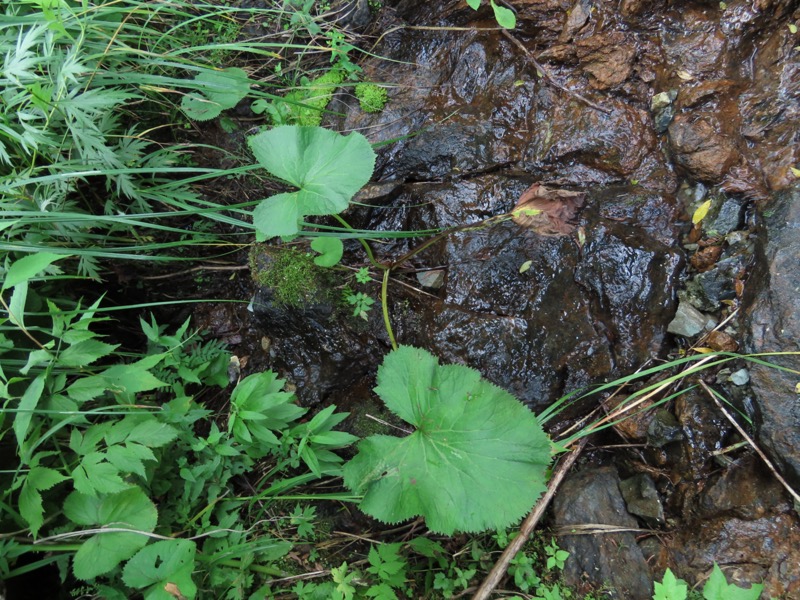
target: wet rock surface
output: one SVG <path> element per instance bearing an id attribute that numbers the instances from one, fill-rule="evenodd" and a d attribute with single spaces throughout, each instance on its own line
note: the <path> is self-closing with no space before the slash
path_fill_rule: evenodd
<path id="1" fill-rule="evenodd" d="M 644 555 L 637 544 L 633 530 L 638 529 L 638 523 L 627 511 L 620 489 L 620 480 L 614 467 L 589 468 L 569 476 L 562 485 L 559 494 L 554 501 L 554 520 L 559 532 L 559 546 L 569 552 L 571 556 L 564 569 L 565 582 L 570 586 L 587 591 L 609 585 L 614 589 L 612 597 L 634 600 L 652 597 L 652 582 Z"/>
<path id="2" fill-rule="evenodd" d="M 758 291 L 749 309 L 749 329 L 748 350 L 754 352 L 797 352 L 800 348 L 800 262 L 800 187 L 796 185 L 776 195 L 761 235 L 760 272 L 763 287 Z M 759 423 L 758 436 L 765 449 L 795 486 L 800 485 L 800 405 L 798 401 L 798 377 L 795 373 L 771 369 L 755 364 L 750 369 Z M 774 362 L 795 370 L 800 370 L 800 358 L 796 356 L 774 357 Z"/>
<path id="3" fill-rule="evenodd" d="M 462 228 L 396 266 L 390 288 L 390 312 L 399 342 L 427 347 L 445 362 L 468 364 L 539 411 L 564 393 L 631 372 L 652 358 L 664 358 L 674 343 L 726 351 L 798 351 L 800 194 L 790 167 L 800 162 L 797 128 L 800 92 L 796 40 L 787 27 L 794 5 L 784 1 L 709 3 L 624 1 L 620 6 L 569 0 L 515 0 L 519 27 L 511 35 L 539 62 L 540 70 L 514 41 L 495 30 L 429 30 L 413 26 L 493 27 L 490 9 L 405 0 L 390 3 L 379 21 L 387 33 L 373 51 L 395 62 L 369 58 L 363 62 L 364 78 L 389 84 L 389 103 L 382 113 L 364 114 L 346 92 L 330 106 L 329 126 L 362 132 L 373 142 L 398 141 L 381 147 L 373 181 L 358 199 L 378 208 L 353 207 L 346 216 L 352 226 L 380 230 Z M 602 523 L 654 527 L 670 535 L 636 540 L 630 532 L 618 549 L 609 534 L 564 537 L 583 567 L 568 567 L 572 583 L 596 587 L 616 576 L 617 598 L 651 598 L 651 580 L 668 566 L 692 583 L 703 580 L 716 560 L 736 583 L 766 582 L 765 594 L 800 599 L 800 525 L 786 494 L 709 397 L 697 390 L 641 415 L 616 431 L 644 449 L 616 452 L 617 468 L 580 472 L 565 483 L 555 502 L 558 524 Z M 388 343 L 378 315 L 356 325 L 328 305 L 287 311 L 264 290 L 255 297 L 259 320 L 272 339 L 270 359 L 296 386 L 303 403 L 358 401 L 349 389 L 367 390 Z M 800 483 L 800 419 L 793 375 L 738 361 L 705 379 L 756 424 L 758 442 L 797 488 Z M 567 233 L 550 236 L 508 220 L 483 227 L 484 220 L 509 212 L 532 183 L 585 195 Z M 420 242 L 397 240 L 374 245 L 378 259 L 392 264 Z M 691 216 L 707 198 L 714 202 L 703 222 L 692 229 Z M 345 257 L 365 265 L 354 244 Z M 619 490 L 619 477 L 626 481 L 627 509 Z M 798 369 L 796 356 L 780 363 Z M 616 558 L 620 547 L 631 554 Z"/>

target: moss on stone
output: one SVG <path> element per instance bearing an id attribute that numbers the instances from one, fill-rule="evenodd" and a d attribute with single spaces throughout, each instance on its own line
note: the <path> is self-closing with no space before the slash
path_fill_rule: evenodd
<path id="1" fill-rule="evenodd" d="M 249 256 L 252 277 L 257 284 L 272 289 L 276 301 L 287 306 L 300 306 L 328 299 L 331 287 L 330 275 L 328 271 L 314 264 L 312 254 L 295 248 L 277 248 L 260 245 L 254 245 Z"/>
<path id="2" fill-rule="evenodd" d="M 374 113 L 382 111 L 388 101 L 388 95 L 386 89 L 373 83 L 360 83 L 355 86 L 355 94 L 359 101 L 362 111 L 369 113 Z"/>

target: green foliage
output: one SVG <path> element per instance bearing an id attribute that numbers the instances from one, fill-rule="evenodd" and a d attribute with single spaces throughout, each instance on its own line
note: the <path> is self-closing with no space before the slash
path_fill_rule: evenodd
<path id="1" fill-rule="evenodd" d="M 703 587 L 702 596 L 705 600 L 757 600 L 760 596 L 764 586 L 756 583 L 749 588 L 741 588 L 733 584 L 728 584 L 724 574 L 715 562 L 711 575 Z M 675 577 L 671 570 L 667 569 L 661 583 L 656 582 L 653 600 L 686 600 L 688 596 L 688 585 L 682 580 Z"/>
<path id="2" fill-rule="evenodd" d="M 339 238 L 327 237 L 318 237 L 311 241 L 311 248 L 321 255 L 314 258 L 314 263 L 323 267 L 331 267 L 339 263 L 343 255 L 344 248 L 342 242 Z"/>
<path id="3" fill-rule="evenodd" d="M 261 202 L 253 212 L 253 220 L 259 242 L 275 236 L 291 236 L 299 233 L 302 219 L 308 215 L 325 215 L 336 214 L 346 209 L 351 198 L 371 178 L 375 162 L 375 154 L 366 138 L 355 132 L 345 136 L 332 131 L 316 127 L 282 126 L 250 137 L 247 142 L 259 163 L 272 174 L 298 189 L 297 191 L 279 194 Z"/>
<path id="4" fill-rule="evenodd" d="M 345 297 L 346 301 L 354 307 L 353 316 L 361 317 L 362 319 L 367 320 L 368 318 L 368 313 L 376 301 L 362 292 L 350 292 Z"/>
<path id="5" fill-rule="evenodd" d="M 546 565 L 547 570 L 557 569 L 558 570 L 563 570 L 566 561 L 569 556 L 568 552 L 559 549 L 556 543 L 555 539 L 551 539 L 551 543 L 544 547 L 547 558 Z"/>
<path id="6" fill-rule="evenodd" d="M 264 251 L 265 259 L 259 258 L 263 250 L 256 245 L 251 252 L 251 270 L 254 280 L 260 285 L 271 288 L 278 302 L 288 306 L 300 306 L 306 303 L 317 301 L 328 293 L 327 289 L 332 283 L 324 269 L 316 265 L 314 258 L 309 253 L 293 248 L 275 248 Z"/>
<path id="7" fill-rule="evenodd" d="M 655 592 L 652 600 L 685 600 L 688 596 L 688 585 L 683 580 L 677 579 L 670 569 L 666 569 L 662 582 L 654 582 Z"/>
<path id="8" fill-rule="evenodd" d="M 301 87 L 286 94 L 284 98 L 272 100 L 259 99 L 252 103 L 251 108 L 255 114 L 268 113 L 274 126 L 289 125 L 296 125 L 313 127 L 321 124 L 324 111 L 336 90 L 346 77 L 343 69 L 332 69 L 324 74 L 312 80 L 304 77 Z"/>
<path id="9" fill-rule="evenodd" d="M 172 335 L 154 320 L 140 322 L 149 347 L 144 355 L 126 358 L 116 353 L 116 345 L 101 342 L 91 327 L 99 321 L 96 305 L 68 312 L 49 300 L 49 328 L 39 316 L 35 335 L 45 343 L 28 351 L 28 361 L 12 380 L 1 369 L 3 398 L 14 419 L 0 424 L 0 438 L 13 431 L 21 468 L 7 478 L 0 499 L 4 506 L 18 506 L 18 512 L 4 513 L 0 525 L 5 529 L 28 528 L 32 537 L 50 536 L 51 540 L 86 530 L 72 558 L 72 574 L 78 579 L 93 582 L 105 597 L 124 597 L 126 588 L 141 590 L 146 598 L 197 597 L 200 587 L 215 589 L 214 597 L 243 598 L 255 581 L 249 567 L 257 560 L 278 560 L 291 549 L 292 543 L 272 540 L 267 532 L 247 529 L 239 522 L 248 502 L 236 498 L 232 479 L 253 468 L 256 459 L 274 462 L 269 485 L 281 491 L 324 474 L 341 474 L 342 459 L 334 452 L 356 440 L 349 434 L 332 430 L 347 416 L 330 406 L 305 422 L 298 421 L 307 411 L 295 405 L 276 375 L 269 371 L 248 376 L 233 390 L 228 418 L 230 433 L 220 431 L 210 412 L 194 401 L 193 392 L 227 384 L 227 356 L 218 344 L 201 343 L 185 323 Z M 53 268 L 54 256 L 42 256 L 8 264 L 4 292 L 13 296 L 22 288 L 33 294 L 41 270 Z M 19 555 L 13 540 L 6 556 Z M 19 312 L 15 327 L 21 329 L 25 312 Z M 4 578 L 12 565 L 0 562 Z M 302 476 L 292 474 L 300 467 Z"/>
<path id="10" fill-rule="evenodd" d="M 141 549 L 126 563 L 122 576 L 123 582 L 131 588 L 138 589 L 149 588 L 144 592 L 147 599 L 163 598 L 168 599 L 176 597 L 166 591 L 173 585 L 187 598 L 194 598 L 198 589 L 192 578 L 192 572 L 195 566 L 196 544 L 190 540 L 174 539 L 154 542 Z"/>
<path id="11" fill-rule="evenodd" d="M 502 27 L 506 29 L 514 29 L 516 26 L 516 17 L 513 11 L 497 4 L 494 0 L 490 0 L 490 4 L 493 10 L 496 21 Z M 475 10 L 479 10 L 482 0 L 467 0 L 468 5 Z"/>
<path id="12" fill-rule="evenodd" d="M 365 112 L 370 113 L 381 112 L 388 101 L 388 95 L 386 89 L 373 83 L 365 83 L 360 83 L 355 86 L 355 94 L 359 101 L 361 109 Z"/>
<path id="13" fill-rule="evenodd" d="M 366 284 L 370 282 L 371 278 L 369 270 L 367 267 L 362 267 L 356 272 L 355 277 L 356 281 L 362 284 Z"/>
<path id="14" fill-rule="evenodd" d="M 388 355 L 379 370 L 377 392 L 392 412 L 417 429 L 407 437 L 373 436 L 359 443 L 357 456 L 345 466 L 345 485 L 364 496 L 360 506 L 368 514 L 384 522 L 395 523 L 421 514 L 430 530 L 449 534 L 455 531 L 477 531 L 508 526 L 528 511 L 545 488 L 545 471 L 550 462 L 550 443 L 533 414 L 508 393 L 482 379 L 477 371 L 460 365 L 441 366 L 433 355 L 417 348 L 401 347 Z"/>
<path id="15" fill-rule="evenodd" d="M 227 429 L 239 443 L 247 445 L 254 458 L 260 458 L 280 446 L 280 442 L 274 432 L 282 430 L 305 414 L 306 410 L 292 403 L 293 395 L 282 391 L 286 381 L 278 379 L 276 374 L 270 371 L 249 375 L 239 383 L 232 394 Z"/>
<path id="16" fill-rule="evenodd" d="M 181 106 L 186 115 L 193 120 L 202 121 L 208 121 L 220 115 L 223 110 L 232 108 L 247 95 L 250 89 L 247 73 L 239 68 L 229 68 L 218 71 L 206 70 L 198 72 L 193 81 L 195 91 L 186 94 L 182 97 Z"/>

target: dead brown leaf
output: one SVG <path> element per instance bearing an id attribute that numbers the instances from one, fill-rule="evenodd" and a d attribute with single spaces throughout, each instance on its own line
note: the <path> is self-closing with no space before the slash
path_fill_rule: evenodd
<path id="1" fill-rule="evenodd" d="M 702 272 L 708 271 L 710 269 L 716 264 L 720 257 L 723 249 L 722 246 L 709 246 L 699 250 L 693 254 L 690 260 L 691 264 L 697 271 Z"/>
<path id="2" fill-rule="evenodd" d="M 572 221 L 585 200 L 585 193 L 547 187 L 538 183 L 533 185 L 523 193 L 512 211 L 514 223 L 533 230 L 541 235 L 566 235 L 572 232 L 576 226 Z"/>
<path id="3" fill-rule="evenodd" d="M 180 591 L 179 587 L 175 584 L 171 582 L 167 582 L 164 587 L 164 590 L 169 594 L 178 600 L 186 600 L 186 598 Z"/>

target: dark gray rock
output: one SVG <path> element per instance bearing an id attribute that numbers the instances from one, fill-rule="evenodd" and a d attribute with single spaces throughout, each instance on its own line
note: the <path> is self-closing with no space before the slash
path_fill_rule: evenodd
<path id="1" fill-rule="evenodd" d="M 725 235 L 733 231 L 740 229 L 743 224 L 743 215 L 746 202 L 743 198 L 735 197 L 726 197 L 715 202 L 708 214 L 703 220 L 702 224 L 705 231 L 711 235 Z"/>
<path id="2" fill-rule="evenodd" d="M 762 286 L 747 310 L 749 329 L 748 352 L 799 352 L 800 346 L 800 184 L 791 188 L 776 194 L 767 211 L 760 242 L 759 259 L 755 277 L 761 280 Z M 749 369 L 758 412 L 758 438 L 763 447 L 788 479 L 796 486 L 800 485 L 800 405 L 795 387 L 799 381 L 796 374 L 753 364 Z M 771 362 L 800 371 L 800 355 L 769 358 Z"/>
<path id="3" fill-rule="evenodd" d="M 671 320 L 666 330 L 670 333 L 687 337 L 692 337 L 707 329 L 713 328 L 714 320 L 710 317 L 702 313 L 688 302 L 682 300 L 679 304 L 675 315 L 672 321 Z"/>
<path id="4" fill-rule="evenodd" d="M 735 279 L 744 272 L 747 259 L 743 254 L 721 260 L 709 270 L 695 275 L 686 284 L 685 298 L 696 308 L 702 311 L 715 312 L 721 307 L 720 303 L 724 300 L 731 300 L 736 297 L 735 286 Z"/>
<path id="5" fill-rule="evenodd" d="M 664 515 L 663 506 L 653 479 L 648 474 L 639 474 L 620 482 L 620 489 L 626 504 L 628 512 L 642 518 L 651 526 L 656 527 L 664 524 Z"/>
<path id="6" fill-rule="evenodd" d="M 634 600 L 639 600 L 652 597 L 653 589 L 652 578 L 649 568 L 632 532 L 579 534 L 570 534 L 570 529 L 580 525 L 637 528 L 639 523 L 627 512 L 619 487 L 620 481 L 615 469 L 611 467 L 587 469 L 569 476 L 562 485 L 554 500 L 554 520 L 560 534 L 558 538 L 559 546 L 570 553 L 563 572 L 566 585 L 585 588 L 587 582 L 597 589 L 606 584 L 614 589 L 610 597 Z"/>

